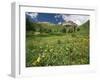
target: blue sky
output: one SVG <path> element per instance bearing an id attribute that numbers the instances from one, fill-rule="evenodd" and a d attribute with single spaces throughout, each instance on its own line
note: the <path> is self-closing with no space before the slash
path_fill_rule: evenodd
<path id="1" fill-rule="evenodd" d="M 67 14 L 62 14 L 48 13 L 38 13 L 30 12 L 26 12 L 26 17 L 28 18 L 33 22 L 47 22 L 56 24 L 60 24 L 64 22 L 66 22 L 70 20 L 74 22 L 79 25 L 80 25 L 84 23 L 88 20 L 89 20 L 89 16 L 87 15 L 81 15 Z"/>

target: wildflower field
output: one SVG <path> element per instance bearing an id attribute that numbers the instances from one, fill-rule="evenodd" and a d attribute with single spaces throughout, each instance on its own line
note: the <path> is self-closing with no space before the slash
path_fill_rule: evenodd
<path id="1" fill-rule="evenodd" d="M 78 65 L 89 64 L 89 21 L 87 21 L 87 22 L 80 26 L 78 31 L 72 32 L 57 32 L 59 31 L 53 32 L 52 29 L 47 32 L 35 31 L 30 30 L 32 31 L 28 30 L 26 33 L 26 67 L 43 66 L 55 66 L 72 65 Z M 45 25 L 44 27 L 49 27 Z M 35 25 L 33 24 L 32 24 L 33 26 Z M 36 23 L 35 26 L 37 26 Z M 38 26 L 40 25 L 41 27 L 40 23 Z M 54 25 L 53 26 L 54 28 Z M 43 27 L 42 28 L 43 30 Z"/>

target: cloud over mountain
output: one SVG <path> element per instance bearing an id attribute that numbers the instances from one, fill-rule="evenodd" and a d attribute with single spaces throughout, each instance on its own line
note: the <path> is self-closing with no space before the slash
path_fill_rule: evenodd
<path id="1" fill-rule="evenodd" d="M 72 14 L 68 15 L 64 14 L 63 16 L 62 14 L 62 17 L 66 22 L 70 20 L 71 21 L 75 22 L 76 24 L 80 25 L 84 23 L 88 20 L 89 20 L 89 16 L 83 15 L 73 15 L 75 14 L 71 15 Z"/>

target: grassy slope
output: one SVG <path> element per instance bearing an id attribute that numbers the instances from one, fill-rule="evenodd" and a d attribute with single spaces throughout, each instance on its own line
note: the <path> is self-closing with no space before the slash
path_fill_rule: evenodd
<path id="1" fill-rule="evenodd" d="M 84 64 L 88 64 L 89 62 L 89 45 L 88 47 L 89 43 L 89 29 L 88 31 L 89 22 L 86 22 L 86 23 L 80 26 L 80 31 L 72 33 L 53 34 L 43 34 L 39 35 L 41 34 L 34 35 L 33 33 L 29 34 L 32 36 L 27 36 L 26 39 L 26 66 L 50 66 L 54 65 L 52 66 L 63 65 L 73 65 Z"/>

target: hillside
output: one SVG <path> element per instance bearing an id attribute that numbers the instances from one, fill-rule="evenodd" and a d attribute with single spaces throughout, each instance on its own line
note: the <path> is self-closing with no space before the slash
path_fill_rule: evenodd
<path id="1" fill-rule="evenodd" d="M 89 28 L 90 30 L 89 25 L 90 27 L 90 21 L 89 20 L 86 22 L 80 26 L 79 25 L 80 31 L 80 33 L 85 34 L 89 34 Z"/>
<path id="2" fill-rule="evenodd" d="M 59 24 L 61 25 L 58 24 L 54 24 L 47 22 L 37 22 L 39 23 L 35 22 L 30 22 L 27 18 L 26 23 L 26 31 L 31 31 L 45 33 L 70 33 L 74 32 L 74 28 L 73 30 L 74 27 L 71 27 L 69 28 L 64 25 Z M 82 32 L 89 32 L 89 21 L 86 22 L 77 28 L 76 27 L 76 31 L 77 33 L 80 29 Z M 73 25 L 73 24 L 72 23 L 72 25 Z"/>
<path id="3" fill-rule="evenodd" d="M 89 30 L 90 21 L 88 19 L 88 21 L 81 25 L 80 27 L 84 27 L 82 28 L 87 29 Z"/>

